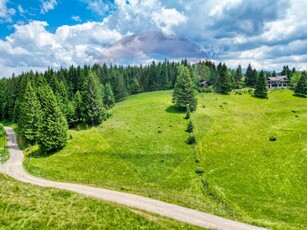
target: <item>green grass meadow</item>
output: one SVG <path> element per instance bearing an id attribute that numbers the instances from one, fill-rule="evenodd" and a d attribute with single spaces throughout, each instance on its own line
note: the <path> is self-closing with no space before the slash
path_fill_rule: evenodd
<path id="1" fill-rule="evenodd" d="M 1 196 L 0 203 L 0 229 L 12 230 L 19 229 L 198 229 L 195 227 L 188 225 L 159 216 L 109 203 L 103 202 L 70 192 L 61 190 L 42 188 L 18 182 L 6 176 L 0 174 L 0 192 Z"/>
<path id="2" fill-rule="evenodd" d="M 39 151 L 34 148 L 33 157 L 28 157 L 24 164 L 27 170 L 31 173 L 45 178 L 104 187 L 147 196 L 250 223 L 275 229 L 301 229 L 307 227 L 305 219 L 307 215 L 306 202 L 307 193 L 305 184 L 307 168 L 306 162 L 307 146 L 307 98 L 294 97 L 290 90 L 269 91 L 269 99 L 257 99 L 248 94 L 238 95 L 201 94 L 197 111 L 192 116 L 197 141 L 196 154 L 200 162 L 195 164 L 195 153 L 193 148 L 185 143 L 189 135 L 185 131 L 188 121 L 183 119 L 185 114 L 176 110 L 171 103 L 171 91 L 152 92 L 132 96 L 120 103 L 110 112 L 114 115 L 98 127 L 80 131 L 70 130 L 71 138 L 67 146 L 59 152 L 48 157 L 40 156 Z M 196 167 L 204 168 L 204 174 L 195 174 Z M 270 141 L 269 137 L 275 137 L 277 141 Z M 205 186 L 201 179 L 206 181 Z"/>

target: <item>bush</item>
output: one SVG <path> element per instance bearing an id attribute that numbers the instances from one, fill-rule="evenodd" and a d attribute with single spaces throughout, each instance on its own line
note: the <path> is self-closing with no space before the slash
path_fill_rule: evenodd
<path id="1" fill-rule="evenodd" d="M 186 141 L 186 143 L 190 145 L 195 144 L 196 144 L 196 139 L 194 135 L 192 133 Z"/>
<path id="2" fill-rule="evenodd" d="M 276 137 L 271 136 L 269 139 L 271 141 L 276 141 Z"/>
<path id="3" fill-rule="evenodd" d="M 195 173 L 201 174 L 204 173 L 204 168 L 200 167 L 197 167 L 195 171 Z"/>

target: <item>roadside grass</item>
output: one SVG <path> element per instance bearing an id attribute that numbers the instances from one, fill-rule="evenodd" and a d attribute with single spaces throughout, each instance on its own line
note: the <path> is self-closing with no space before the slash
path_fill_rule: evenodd
<path id="1" fill-rule="evenodd" d="M 117 105 L 112 111 L 113 116 L 100 126 L 81 131 L 73 130 L 68 131 L 72 138 L 64 149 L 53 155 L 46 157 L 35 148 L 31 154 L 24 163 L 27 170 L 31 173 L 45 178 L 87 184 L 140 194 L 238 220 L 275 229 L 298 229 L 306 227 L 306 179 L 307 101 L 303 98 L 293 97 L 291 90 L 270 91 L 268 100 L 254 98 L 248 94 L 236 95 L 200 94 L 198 110 L 192 116 L 197 142 L 196 150 L 200 162 L 195 164 L 194 151 L 185 141 L 189 135 L 185 131 L 188 121 L 183 119 L 185 114 L 172 107 L 170 91 L 154 92 L 132 96 Z M 206 171 L 202 174 L 195 174 L 196 167 L 202 167 Z M 277 141 L 270 141 L 269 137 L 275 137 Z M 206 182 L 206 187 L 201 181 L 202 177 Z"/>
<path id="2" fill-rule="evenodd" d="M 6 135 L 3 129 L 3 125 L 4 124 L 0 123 L 0 164 L 3 163 L 9 159 L 8 148 L 7 150 L 6 139 Z"/>
<path id="3" fill-rule="evenodd" d="M 66 191 L 46 188 L 42 188 L 18 182 L 0 173 L 0 192 L 1 196 L 0 203 L 0 229 L 69 229 L 199 229 L 199 228 L 168 219 L 160 216 L 151 214 L 138 210 L 130 209 L 117 205 L 100 201 L 70 192 Z"/>

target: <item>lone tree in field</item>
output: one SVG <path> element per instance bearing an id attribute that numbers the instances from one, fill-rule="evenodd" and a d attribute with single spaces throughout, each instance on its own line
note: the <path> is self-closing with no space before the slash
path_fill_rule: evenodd
<path id="1" fill-rule="evenodd" d="M 185 110 L 189 107 L 190 111 L 195 111 L 197 106 L 196 92 L 194 88 L 194 84 L 192 80 L 190 72 L 188 68 L 189 67 L 181 66 L 177 69 L 179 70 L 179 75 L 177 78 L 173 94 L 173 100 L 172 98 L 173 103 L 181 109 Z"/>
<path id="2" fill-rule="evenodd" d="M 296 86 L 295 90 L 295 94 L 303 96 L 306 96 L 307 94 L 307 73 L 305 70 L 302 74 L 302 75 Z"/>
<path id="3" fill-rule="evenodd" d="M 44 86 L 39 89 L 40 98 L 41 100 L 42 114 L 42 118 L 41 123 L 39 129 L 38 143 L 42 150 L 46 152 L 52 152 L 58 150 L 62 148 L 66 145 L 67 139 L 67 133 L 68 127 L 67 122 L 57 103 L 56 98 L 53 93 L 49 86 Z"/>
<path id="4" fill-rule="evenodd" d="M 18 123 L 19 131 L 23 137 L 23 138 L 26 142 L 30 144 L 34 144 L 37 141 L 39 125 L 41 120 L 41 108 L 35 92 L 32 86 L 30 81 L 29 81 L 26 87 L 24 95 L 21 103 L 19 109 L 19 116 Z"/>
<path id="5" fill-rule="evenodd" d="M 254 93 L 255 96 L 261 98 L 267 98 L 267 93 L 266 80 L 266 76 L 263 70 L 262 70 L 259 75 L 258 79 Z"/>

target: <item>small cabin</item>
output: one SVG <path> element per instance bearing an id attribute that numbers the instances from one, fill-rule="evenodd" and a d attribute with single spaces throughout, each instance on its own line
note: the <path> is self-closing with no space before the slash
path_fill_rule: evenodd
<path id="1" fill-rule="evenodd" d="M 200 83 L 200 87 L 203 88 L 208 88 L 209 84 L 209 82 L 207 81 L 201 81 Z"/>
<path id="2" fill-rule="evenodd" d="M 269 88 L 273 88 L 288 87 L 289 85 L 289 80 L 287 76 L 278 76 L 274 77 L 268 77 L 267 83 L 267 87 Z"/>

